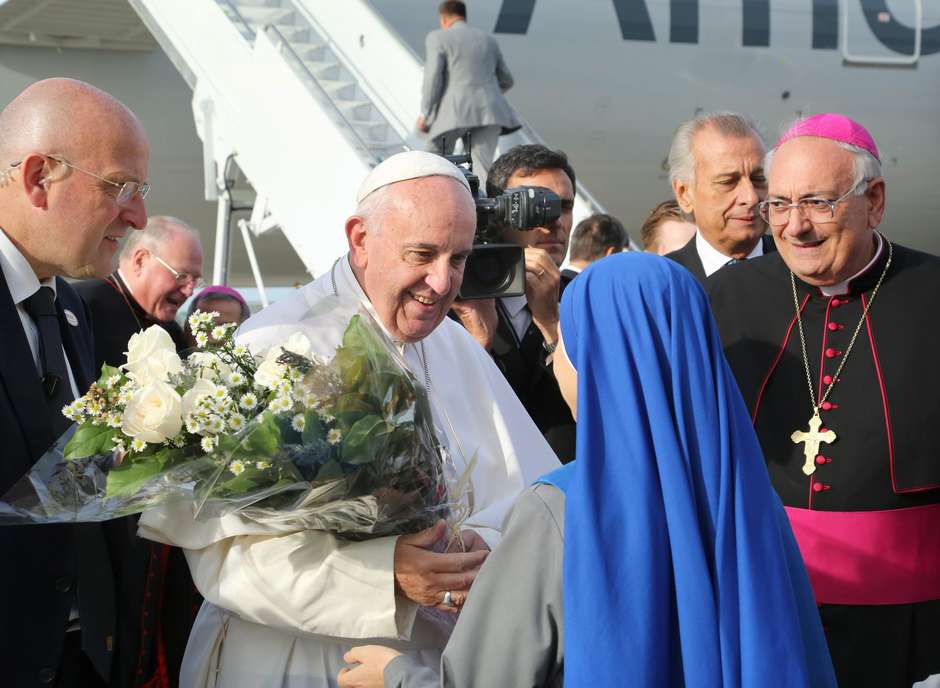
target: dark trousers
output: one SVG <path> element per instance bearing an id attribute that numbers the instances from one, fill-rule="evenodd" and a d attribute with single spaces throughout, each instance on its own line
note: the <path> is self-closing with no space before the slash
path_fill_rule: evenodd
<path id="1" fill-rule="evenodd" d="M 99 676 L 86 654 L 81 649 L 81 631 L 74 631 L 66 634 L 62 657 L 59 669 L 56 674 L 54 684 L 56 688 L 107 688 L 108 684 Z"/>
<path id="2" fill-rule="evenodd" d="M 940 672 L 940 600 L 907 605 L 861 606 L 823 605 L 820 612 L 839 686 L 843 688 L 910 688 L 912 684 Z"/>

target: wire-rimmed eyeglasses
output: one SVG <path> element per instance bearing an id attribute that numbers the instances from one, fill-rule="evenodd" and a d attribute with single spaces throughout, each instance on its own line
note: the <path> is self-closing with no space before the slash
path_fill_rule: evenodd
<path id="1" fill-rule="evenodd" d="M 201 277 L 197 277 L 188 273 L 182 273 L 178 271 L 157 255 L 151 251 L 147 251 L 151 256 L 168 271 L 172 274 L 178 286 L 183 287 L 191 284 L 194 289 L 200 289 L 205 285 L 204 281 Z"/>
<path id="2" fill-rule="evenodd" d="M 758 204 L 760 215 L 769 225 L 776 227 L 785 226 L 789 221 L 791 211 L 796 207 L 803 217 L 814 223 L 825 223 L 830 221 L 834 218 L 836 206 L 855 193 L 863 184 L 867 184 L 871 179 L 863 178 L 851 187 L 848 191 L 838 198 L 832 201 L 819 197 L 812 197 L 801 199 L 794 203 L 790 203 L 783 199 L 771 199 L 763 201 Z"/>
<path id="3" fill-rule="evenodd" d="M 120 206 L 128 206 L 138 194 L 142 200 L 145 199 L 151 188 L 150 183 L 142 182 L 128 181 L 121 183 L 103 177 L 95 173 L 74 164 L 56 155 L 42 154 L 43 156 L 83 173 L 118 189 L 116 197 L 116 203 Z M 17 161 L 10 164 L 10 168 L 17 168 L 23 161 Z"/>

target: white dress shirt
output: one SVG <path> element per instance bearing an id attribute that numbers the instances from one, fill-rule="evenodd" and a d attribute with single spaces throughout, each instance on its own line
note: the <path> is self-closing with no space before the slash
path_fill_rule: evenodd
<path id="1" fill-rule="evenodd" d="M 710 276 L 726 265 L 733 258 L 722 253 L 716 249 L 706 240 L 697 228 L 695 237 L 696 245 L 696 249 L 702 263 L 706 277 Z M 763 255 L 763 239 L 761 238 L 746 258 L 747 259 L 758 257 Z"/>
<path id="2" fill-rule="evenodd" d="M 40 281 L 24 256 L 12 242 L 2 229 L 0 229 L 0 265 L 9 291 L 25 332 L 37 370 L 42 375 L 40 357 L 38 328 L 23 306 L 23 302 L 44 286 L 51 287 L 55 299 L 57 294 L 55 277 Z M 75 398 L 79 397 L 78 390 L 67 354 L 63 349 L 70 385 Z"/>
<path id="3" fill-rule="evenodd" d="M 532 321 L 531 311 L 526 308 L 527 304 L 527 299 L 524 293 L 523 295 L 501 298 L 500 300 L 508 315 L 518 341 L 521 342 Z"/>

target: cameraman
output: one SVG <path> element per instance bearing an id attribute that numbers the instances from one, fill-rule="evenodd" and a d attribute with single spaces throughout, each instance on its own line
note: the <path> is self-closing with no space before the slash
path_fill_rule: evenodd
<path id="1" fill-rule="evenodd" d="M 500 230 L 503 241 L 521 246 L 525 253 L 525 294 L 521 296 L 455 302 L 453 309 L 466 329 L 492 356 L 530 415 L 562 462 L 574 459 L 575 439 L 574 420 L 561 395 L 551 369 L 551 356 L 558 341 L 559 299 L 562 286 L 566 281 L 559 269 L 566 255 L 572 223 L 575 182 L 575 174 L 564 152 L 551 150 L 540 144 L 516 146 L 497 159 L 489 170 L 486 185 L 487 195 L 494 198 L 509 189 L 521 186 L 545 187 L 559 196 L 562 202 L 561 216 L 547 226 L 522 231 L 507 227 Z"/>

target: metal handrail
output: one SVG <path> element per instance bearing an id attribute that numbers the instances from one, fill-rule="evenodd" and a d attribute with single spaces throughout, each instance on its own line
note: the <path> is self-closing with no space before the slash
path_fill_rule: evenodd
<path id="1" fill-rule="evenodd" d="M 308 77 L 307 81 L 313 83 L 315 89 L 307 89 L 321 104 L 326 107 L 340 126 L 339 128 L 350 141 L 354 147 L 360 149 L 372 165 L 377 165 L 380 161 L 356 130 L 351 122 L 337 105 L 293 48 L 290 43 L 276 26 L 268 24 L 263 29 L 265 33 L 276 38 L 274 42 L 277 49 L 293 64 L 293 68 Z"/>
<path id="2" fill-rule="evenodd" d="M 219 4 L 224 5 L 230 9 L 247 33 L 252 37 L 256 37 L 256 32 L 245 19 L 238 7 L 232 0 L 215 0 Z"/>
<path id="3" fill-rule="evenodd" d="M 293 0 L 285 0 L 292 5 L 295 11 L 301 14 L 340 61 L 355 77 L 357 82 L 361 85 L 369 84 L 368 78 L 356 67 L 356 63 L 347 54 L 334 40 L 330 33 L 302 3 L 298 3 Z M 400 120 L 392 107 L 373 89 L 369 89 L 370 100 L 376 101 L 380 104 L 383 116 L 387 120 L 391 117 L 397 125 L 397 131 L 391 121 L 387 121 L 391 129 L 401 136 L 400 132 L 408 132 L 410 126 Z"/>

